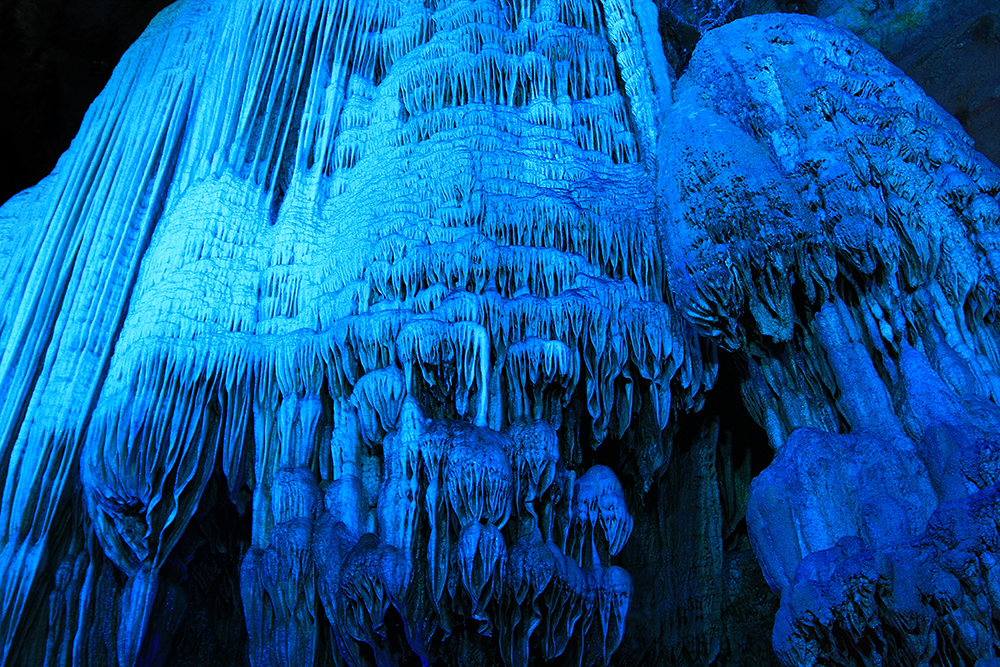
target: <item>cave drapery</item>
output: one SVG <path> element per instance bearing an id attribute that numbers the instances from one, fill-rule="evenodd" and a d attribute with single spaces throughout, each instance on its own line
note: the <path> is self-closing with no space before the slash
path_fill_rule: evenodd
<path id="1" fill-rule="evenodd" d="M 666 62 L 654 0 L 181 0 L 162 12 L 124 56 L 53 173 L 0 208 L 0 532 L 0 647 L 5 665 L 233 664 L 627 664 L 988 664 L 1000 654 L 1000 436 L 997 277 L 1000 273 L 1000 170 L 976 152 L 961 126 L 875 50 L 849 33 L 807 16 L 748 17 L 706 33 L 679 79 Z M 763 458 L 727 414 L 752 415 L 769 444 Z M 754 638 L 753 614 L 773 623 L 773 638 Z"/>

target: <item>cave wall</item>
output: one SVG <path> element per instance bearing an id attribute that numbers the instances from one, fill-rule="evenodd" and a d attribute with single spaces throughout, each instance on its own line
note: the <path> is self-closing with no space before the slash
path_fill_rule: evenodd
<path id="1" fill-rule="evenodd" d="M 438 658 L 446 664 L 527 663 L 809 664 L 813 661 L 974 663 L 997 649 L 993 631 L 993 452 L 999 431 L 995 316 L 1000 176 L 956 121 L 870 46 L 827 22 L 790 15 L 749 17 L 705 34 L 678 77 L 668 64 L 658 9 L 646 2 L 216 3 L 190 0 L 162 12 L 124 57 L 52 175 L 0 207 L 0 253 L 11 270 L 0 285 L 3 455 L 0 635 L 10 664 L 407 664 Z"/>

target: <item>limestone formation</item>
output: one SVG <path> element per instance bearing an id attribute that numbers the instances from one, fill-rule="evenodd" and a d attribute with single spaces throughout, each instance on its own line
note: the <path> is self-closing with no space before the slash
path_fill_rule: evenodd
<path id="1" fill-rule="evenodd" d="M 706 33 L 679 81 L 666 60 L 654 0 L 181 0 L 160 14 L 124 57 L 53 174 L 0 207 L 0 398 L 0 647 L 5 665 L 198 664 L 304 665 L 709 663 L 752 664 L 971 664 L 1000 650 L 995 574 L 1000 379 L 996 322 L 1000 171 L 976 152 L 959 125 L 871 47 L 818 19 L 773 15 L 739 20 Z M 739 647 L 772 612 L 780 595 L 772 655 Z M 743 409 L 759 422 L 775 455 L 754 450 L 732 419 Z M 720 407 L 717 382 L 742 381 L 742 399 Z"/>

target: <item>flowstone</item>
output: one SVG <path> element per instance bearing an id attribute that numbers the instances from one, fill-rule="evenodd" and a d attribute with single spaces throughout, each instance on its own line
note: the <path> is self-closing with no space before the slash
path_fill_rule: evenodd
<path id="1" fill-rule="evenodd" d="M 0 252 L 5 262 L 0 308 L 0 645 L 5 665 L 223 664 L 286 665 L 713 663 L 774 660 L 739 646 L 763 621 L 736 617 L 769 584 L 780 597 L 774 645 L 783 661 L 986 658 L 999 644 L 992 636 L 994 450 L 1000 430 L 996 295 L 1000 171 L 975 153 L 959 126 L 868 46 L 812 18 L 756 16 L 707 33 L 679 82 L 666 63 L 653 0 L 180 0 L 159 16 L 124 57 L 53 174 L 0 207 Z M 742 363 L 743 398 L 778 454 L 751 485 L 767 461 L 730 422 L 737 404 L 699 414 L 717 378 L 720 353 Z"/>

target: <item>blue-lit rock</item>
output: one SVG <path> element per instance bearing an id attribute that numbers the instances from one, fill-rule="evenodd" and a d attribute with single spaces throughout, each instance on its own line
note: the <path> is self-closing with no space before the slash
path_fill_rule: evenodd
<path id="1" fill-rule="evenodd" d="M 782 598 L 773 641 L 785 664 L 893 656 L 986 658 L 1000 645 L 993 636 L 998 367 L 997 296 L 1000 171 L 976 153 L 958 125 L 867 44 L 813 18 L 767 16 L 746 19 L 707 33 L 679 81 L 666 64 L 653 0 L 285 0 L 222 2 L 182 0 L 161 14 L 122 60 L 53 174 L 0 209 L 0 252 L 7 266 L 0 283 L 0 639 L 5 663 L 36 665 L 169 664 L 200 612 L 192 583 L 207 575 L 204 552 L 231 569 L 211 581 L 215 618 L 198 626 L 244 651 L 231 664 L 271 665 L 442 663 L 449 664 L 601 664 L 656 659 L 702 665 L 734 654 L 723 630 L 734 593 L 723 572 L 751 572 L 730 555 L 744 517 L 763 576 Z M 727 460 L 739 437 L 710 419 L 694 435 L 680 421 L 701 409 L 716 379 L 720 347 L 743 361 L 743 399 L 778 454 L 750 486 L 750 465 Z"/>

